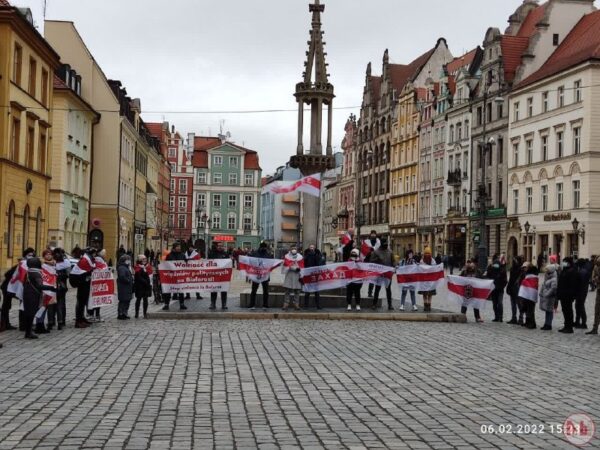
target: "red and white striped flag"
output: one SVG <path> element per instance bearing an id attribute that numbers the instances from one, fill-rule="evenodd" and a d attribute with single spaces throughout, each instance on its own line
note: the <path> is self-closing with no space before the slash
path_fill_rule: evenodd
<path id="1" fill-rule="evenodd" d="M 81 275 L 85 273 L 93 271 L 95 268 L 95 262 L 93 262 L 88 254 L 84 254 L 73 268 L 71 272 L 72 275 Z"/>
<path id="2" fill-rule="evenodd" d="M 472 277 L 464 277 L 448 275 L 448 291 L 450 298 L 455 300 L 462 306 L 466 307 L 471 306 L 476 309 L 482 309 L 486 306 L 488 298 L 494 288 L 494 280 L 480 279 Z"/>
<path id="3" fill-rule="evenodd" d="M 261 283 L 269 280 L 271 272 L 282 264 L 283 264 L 283 260 L 252 257 L 239 255 L 239 270 L 245 273 L 250 280 L 256 283 Z"/>
<path id="4" fill-rule="evenodd" d="M 525 277 L 521 283 L 518 294 L 518 297 L 537 303 L 538 299 L 538 290 L 539 276 L 531 274 Z"/>
<path id="5" fill-rule="evenodd" d="M 344 235 L 341 238 L 341 245 L 344 246 L 348 245 L 352 240 L 352 236 L 351 235 L 347 230 Z"/>
<path id="6" fill-rule="evenodd" d="M 19 262 L 11 279 L 8 284 L 7 289 L 8 292 L 13 294 L 17 299 L 22 300 L 23 298 L 23 289 L 27 274 L 27 264 L 25 258 Z"/>
<path id="7" fill-rule="evenodd" d="M 298 191 L 312 196 L 319 197 L 321 188 L 321 174 L 319 173 L 302 178 L 297 181 L 278 181 L 267 184 L 263 189 L 263 192 L 270 192 L 274 194 L 285 194 Z"/>
<path id="8" fill-rule="evenodd" d="M 318 292 L 341 288 L 343 288 L 353 281 L 354 272 L 356 268 L 356 263 L 352 262 L 347 262 L 307 268 L 302 268 L 300 275 L 304 292 Z"/>
<path id="9" fill-rule="evenodd" d="M 415 264 L 398 267 L 396 271 L 397 277 L 397 282 L 401 285 L 407 287 L 412 287 L 419 291 L 429 291 L 437 289 L 444 279 L 444 275 L 443 264 L 438 265 L 416 264 Z"/>
<path id="10" fill-rule="evenodd" d="M 56 303 L 56 295 L 57 281 L 56 266 L 48 264 L 43 264 L 42 266 L 41 275 L 42 273 L 43 286 L 50 289 L 43 289 L 43 304 L 46 308 L 50 304 Z"/>
<path id="11" fill-rule="evenodd" d="M 391 281 L 395 272 L 395 268 L 372 263 L 366 263 L 362 262 L 357 264 L 352 278 L 356 281 L 367 282 L 379 286 L 387 288 L 391 283 Z"/>

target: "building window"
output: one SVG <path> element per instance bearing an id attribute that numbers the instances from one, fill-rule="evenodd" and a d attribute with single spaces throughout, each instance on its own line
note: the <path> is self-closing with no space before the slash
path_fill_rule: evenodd
<path id="1" fill-rule="evenodd" d="M 27 128 L 26 143 L 26 159 L 25 164 L 28 168 L 33 169 L 34 167 L 34 139 L 35 131 L 34 127 L 30 126 Z"/>
<path id="2" fill-rule="evenodd" d="M 541 148 L 542 152 L 542 159 L 543 161 L 547 161 L 548 159 L 548 136 L 542 136 L 541 138 L 542 144 Z"/>
<path id="3" fill-rule="evenodd" d="M 237 196 L 235 195 L 229 195 L 228 198 L 228 206 L 231 208 L 235 208 L 237 205 Z"/>
<path id="4" fill-rule="evenodd" d="M 187 180 L 183 179 L 180 179 L 179 182 L 179 193 L 187 193 L 188 188 L 188 184 Z"/>
<path id="5" fill-rule="evenodd" d="M 187 211 L 187 197 L 179 197 L 178 201 L 179 211 Z"/>
<path id="6" fill-rule="evenodd" d="M 518 214 L 519 212 L 519 191 L 520 190 L 517 189 L 513 190 L 513 204 L 514 214 Z"/>
<path id="7" fill-rule="evenodd" d="M 172 147 L 168 149 L 168 157 L 172 158 L 176 157 L 176 148 L 172 148 Z"/>
<path id="8" fill-rule="evenodd" d="M 213 164 L 216 166 L 222 166 L 223 162 L 223 160 L 222 156 L 214 156 L 213 160 Z"/>
<path id="9" fill-rule="evenodd" d="M 547 92 L 543 92 L 542 95 L 542 112 L 545 113 L 549 111 L 549 93 Z"/>
<path id="10" fill-rule="evenodd" d="M 252 229 L 252 216 L 248 215 L 245 215 L 243 219 L 243 230 L 246 231 L 251 231 Z"/>
<path id="11" fill-rule="evenodd" d="M 235 213 L 230 213 L 228 216 L 228 224 L 227 226 L 228 230 L 235 230 L 236 228 L 236 217 Z"/>
<path id="12" fill-rule="evenodd" d="M 245 176 L 245 185 L 248 186 L 253 186 L 254 182 L 254 177 L 252 173 L 246 173 Z"/>
<path id="13" fill-rule="evenodd" d="M 527 213 L 531 213 L 532 211 L 532 204 L 533 190 L 530 186 L 529 188 L 526 188 L 526 197 L 527 209 Z"/>
<path id="14" fill-rule="evenodd" d="M 497 117 L 498 119 L 502 119 L 503 117 L 503 103 L 498 103 L 497 106 Z"/>
<path id="15" fill-rule="evenodd" d="M 238 177 L 236 173 L 230 173 L 229 176 L 229 185 L 234 185 L 234 186 L 238 184 Z"/>
<path id="16" fill-rule="evenodd" d="M 452 143 L 455 141 L 455 136 L 454 132 L 455 128 L 454 125 L 452 125 L 450 126 L 449 137 L 449 142 Z"/>
<path id="17" fill-rule="evenodd" d="M 29 206 L 26 206 L 24 211 L 23 218 L 23 224 L 22 233 L 23 237 L 22 242 L 22 246 L 23 250 L 29 247 L 30 222 L 30 213 Z"/>
<path id="18" fill-rule="evenodd" d="M 48 106 L 48 97 L 49 79 L 49 75 L 47 70 L 43 69 L 42 70 L 42 93 L 41 102 L 44 106 Z"/>
<path id="19" fill-rule="evenodd" d="M 253 196 L 251 195 L 244 195 L 244 208 L 252 208 L 253 206 Z"/>
<path id="20" fill-rule="evenodd" d="M 213 194 L 213 207 L 221 207 L 221 194 Z"/>
<path id="21" fill-rule="evenodd" d="M 563 208 L 563 183 L 557 183 L 556 186 L 557 200 L 556 209 L 560 212 Z"/>
<path id="22" fill-rule="evenodd" d="M 557 156 L 558 158 L 562 158 L 564 153 L 564 132 L 560 131 L 556 133 L 557 143 Z"/>
<path id="23" fill-rule="evenodd" d="M 169 207 L 171 211 L 173 211 L 175 207 L 175 198 L 174 196 L 170 196 L 169 201 Z"/>
<path id="24" fill-rule="evenodd" d="M 185 229 L 186 227 L 186 215 L 184 214 L 179 214 L 178 217 L 178 228 L 181 229 Z"/>
<path id="25" fill-rule="evenodd" d="M 220 213 L 216 212 L 214 214 L 213 212 L 212 225 L 212 229 L 220 229 L 221 227 L 221 217 Z"/>
<path id="26" fill-rule="evenodd" d="M 542 211 L 544 212 L 548 211 L 548 187 L 547 185 L 543 185 L 542 187 L 541 185 L 541 199 Z"/>
<path id="27" fill-rule="evenodd" d="M 577 103 L 582 101 L 582 84 L 581 80 L 577 80 L 574 84 L 574 101 Z"/>
<path id="28" fill-rule="evenodd" d="M 198 184 L 202 185 L 206 185 L 207 183 L 207 174 L 204 172 L 198 172 L 197 175 L 197 180 Z"/>
<path id="29" fill-rule="evenodd" d="M 13 118 L 11 135 L 10 158 L 11 160 L 17 163 L 19 162 L 20 154 L 19 156 L 20 150 L 20 120 L 14 119 Z"/>
<path id="30" fill-rule="evenodd" d="M 15 44 L 14 51 L 14 55 L 12 81 L 18 85 L 22 84 L 21 83 L 22 63 L 22 48 L 19 44 Z"/>
<path id="31" fill-rule="evenodd" d="M 515 167 L 519 165 L 519 143 L 514 143 L 513 146 L 513 166 Z"/>
<path id="32" fill-rule="evenodd" d="M 170 192 L 173 193 L 175 192 L 175 179 L 172 178 L 170 181 Z"/>
<path id="33" fill-rule="evenodd" d="M 515 122 L 519 120 L 519 102 L 515 102 L 514 105 L 514 112 L 513 121 L 515 121 Z"/>
<path id="34" fill-rule="evenodd" d="M 527 115 L 528 117 L 532 117 L 533 115 L 533 97 L 531 97 L 527 99 Z"/>
<path id="35" fill-rule="evenodd" d="M 8 214 L 7 235 L 7 239 L 6 243 L 7 247 L 7 257 L 12 259 L 14 252 L 14 245 L 15 223 L 15 206 L 12 200 L 9 205 Z"/>
<path id="36" fill-rule="evenodd" d="M 222 173 L 214 173 L 213 176 L 213 184 L 222 184 Z"/>
<path id="37" fill-rule="evenodd" d="M 172 214 L 170 214 L 168 219 L 169 223 L 169 226 L 170 228 L 174 228 L 174 215 Z"/>
<path id="38" fill-rule="evenodd" d="M 197 195 L 197 205 L 200 207 L 206 207 L 206 194 L 202 193 Z"/>
<path id="39" fill-rule="evenodd" d="M 229 165 L 232 167 L 238 167 L 238 163 L 239 159 L 240 158 L 232 156 L 230 157 L 229 158 Z"/>
<path id="40" fill-rule="evenodd" d="M 478 126 L 481 126 L 483 122 L 483 109 L 480 105 L 477 109 L 477 122 Z"/>
<path id="41" fill-rule="evenodd" d="M 36 96 L 36 85 L 37 67 L 37 63 L 35 59 L 31 58 L 30 60 L 29 69 L 29 78 L 28 91 L 31 96 L 34 97 Z"/>
<path id="42" fill-rule="evenodd" d="M 41 131 L 40 134 L 39 145 L 38 160 L 39 158 L 38 165 L 39 171 L 42 173 L 46 173 L 47 146 L 47 138 L 46 133 Z"/>
<path id="43" fill-rule="evenodd" d="M 564 106 L 564 86 L 560 86 L 557 91 L 557 103 L 559 108 Z"/>
<path id="44" fill-rule="evenodd" d="M 527 160 L 527 164 L 532 164 L 533 160 L 533 140 L 527 140 L 526 143 L 526 150 Z"/>
<path id="45" fill-rule="evenodd" d="M 580 208 L 580 182 L 581 181 L 577 180 L 572 182 L 573 190 L 573 208 L 575 209 Z"/>
<path id="46" fill-rule="evenodd" d="M 581 127 L 577 127 L 573 129 L 573 146 L 574 154 L 576 155 L 580 154 L 581 150 Z"/>

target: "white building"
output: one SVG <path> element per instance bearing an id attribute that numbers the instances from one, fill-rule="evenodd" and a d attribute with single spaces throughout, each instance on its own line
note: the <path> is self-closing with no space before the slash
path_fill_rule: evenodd
<path id="1" fill-rule="evenodd" d="M 600 249 L 600 199 L 599 184 L 600 154 L 595 150 L 600 144 L 600 129 L 594 120 L 600 112 L 600 68 L 596 62 L 600 56 L 600 12 L 591 12 L 594 2 L 556 0 L 549 2 L 543 23 L 538 24 L 538 32 L 529 49 L 537 70 L 531 71 L 526 65 L 518 72 L 527 76 L 521 77 L 510 97 L 509 156 L 509 194 L 508 214 L 511 225 L 509 235 L 509 252 L 523 254 L 530 260 L 534 260 L 540 255 L 558 254 L 562 257 L 574 255 L 589 257 Z M 550 56 L 542 65 L 537 55 L 548 55 L 548 46 L 555 47 Z M 579 18 L 570 30 L 564 26 L 565 20 L 573 20 L 579 12 Z M 579 223 L 580 233 L 574 233 L 574 220 Z M 567 5 L 569 14 L 563 14 Z"/>

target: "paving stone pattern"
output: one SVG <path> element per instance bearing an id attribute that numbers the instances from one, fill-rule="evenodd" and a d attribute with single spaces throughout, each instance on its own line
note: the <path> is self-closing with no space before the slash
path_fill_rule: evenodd
<path id="1" fill-rule="evenodd" d="M 85 330 L 67 329 L 27 342 L 19 332 L 0 333 L 0 370 L 0 448 L 100 448 L 163 449 L 252 448 L 451 449 L 571 448 L 562 436 L 550 433 L 549 425 L 561 423 L 571 414 L 583 411 L 600 420 L 598 372 L 600 365 L 600 338 L 585 336 L 580 331 L 571 336 L 529 330 L 504 324 L 426 324 L 406 322 L 213 321 L 116 321 L 114 307 L 104 312 L 107 321 Z M 482 434 L 481 425 L 546 424 L 544 434 Z"/>

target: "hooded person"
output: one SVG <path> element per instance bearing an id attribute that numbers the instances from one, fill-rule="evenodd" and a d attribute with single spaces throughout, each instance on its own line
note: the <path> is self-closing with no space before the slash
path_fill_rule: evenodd
<path id="1" fill-rule="evenodd" d="M 40 260 L 36 257 L 32 257 L 26 260 L 27 269 L 26 278 L 23 284 L 23 288 L 22 292 L 23 302 L 25 337 L 27 339 L 36 339 L 39 337 L 33 333 L 33 323 L 37 312 L 42 302 L 43 289 L 42 264 Z"/>
<path id="2" fill-rule="evenodd" d="M 129 320 L 128 312 L 133 293 L 134 282 L 131 267 L 131 257 L 126 254 L 119 259 L 117 267 L 117 279 L 118 301 L 118 315 L 117 319 L 122 320 Z"/>
<path id="3" fill-rule="evenodd" d="M 356 312 L 361 310 L 361 291 L 363 283 L 359 281 L 349 283 L 346 288 L 347 311 L 352 311 L 352 303 L 354 298 Z M 360 263 L 360 251 L 357 249 L 352 249 L 349 256 L 348 262 L 353 263 Z"/>
<path id="4" fill-rule="evenodd" d="M 283 285 L 285 289 L 285 293 L 283 310 L 287 312 L 291 300 L 291 304 L 294 309 L 299 310 L 299 297 L 302 286 L 300 282 L 300 272 L 304 265 L 303 257 L 298 251 L 296 246 L 292 246 L 284 258 L 284 262 L 282 268 L 282 272 L 284 275 L 284 281 Z"/>
<path id="5" fill-rule="evenodd" d="M 424 306 L 424 312 L 430 312 L 431 310 L 432 297 L 437 294 L 436 290 L 430 290 L 428 291 L 420 291 L 417 293 L 423 296 Z M 424 251 L 422 260 L 419 264 L 433 266 L 435 262 L 432 256 L 432 251 L 430 247 L 426 247 Z"/>

